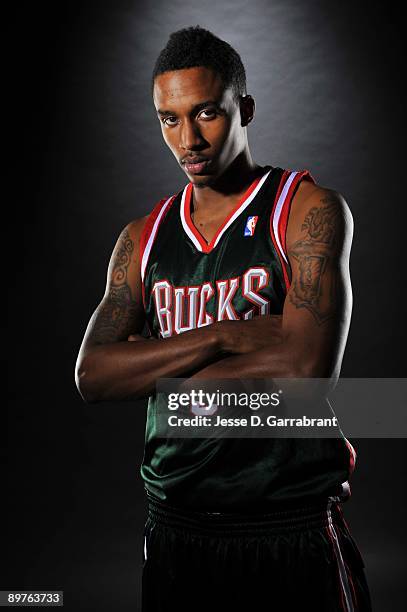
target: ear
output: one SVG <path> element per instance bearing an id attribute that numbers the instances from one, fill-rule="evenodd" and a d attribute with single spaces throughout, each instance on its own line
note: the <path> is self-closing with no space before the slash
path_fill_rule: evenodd
<path id="1" fill-rule="evenodd" d="M 251 95 L 240 96 L 240 106 L 241 122 L 241 126 L 244 127 L 248 125 L 252 120 L 254 116 L 255 110 L 255 101 Z"/>

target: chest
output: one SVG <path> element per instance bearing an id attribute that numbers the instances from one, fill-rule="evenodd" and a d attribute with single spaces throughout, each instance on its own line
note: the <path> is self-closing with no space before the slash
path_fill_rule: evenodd
<path id="1" fill-rule="evenodd" d="M 208 232 L 205 240 L 196 227 L 184 226 L 181 215 L 175 209 L 160 229 L 150 254 L 145 280 L 146 311 L 150 327 L 157 336 L 166 337 L 222 320 L 250 319 L 254 316 L 265 314 L 281 314 L 286 292 L 281 268 L 270 234 L 268 214 L 255 206 L 250 212 L 233 221 L 223 232 L 219 232 L 219 225 L 214 224 L 212 234 Z"/>
<path id="2" fill-rule="evenodd" d="M 196 210 L 191 212 L 190 217 L 190 222 L 193 227 L 191 229 L 195 234 L 199 234 L 209 246 L 217 234 L 220 228 L 224 226 L 226 221 L 236 206 L 229 206 L 222 210 L 215 213 L 208 214 L 208 211 L 202 211 Z"/>

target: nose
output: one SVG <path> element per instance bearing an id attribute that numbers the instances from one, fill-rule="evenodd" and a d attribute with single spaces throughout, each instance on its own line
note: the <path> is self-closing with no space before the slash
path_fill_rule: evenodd
<path id="1" fill-rule="evenodd" d="M 199 127 L 191 120 L 187 119 L 182 122 L 180 133 L 180 141 L 179 145 L 181 149 L 194 151 L 198 147 L 202 146 L 204 140 L 199 130 Z"/>

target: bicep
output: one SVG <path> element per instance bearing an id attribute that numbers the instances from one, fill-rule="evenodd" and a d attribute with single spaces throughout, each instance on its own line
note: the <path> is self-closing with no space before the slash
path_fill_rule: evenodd
<path id="1" fill-rule="evenodd" d="M 142 331 L 145 320 L 142 298 L 139 257 L 139 240 L 142 225 L 141 220 L 129 224 L 123 229 L 115 245 L 109 262 L 105 292 L 103 297 L 90 319 L 84 338 L 83 345 L 87 347 L 115 342 L 125 341 L 130 334 L 136 334 Z"/>
<path id="2" fill-rule="evenodd" d="M 296 350 L 296 357 L 300 361 L 298 371 L 304 373 L 304 377 L 330 377 L 339 374 L 349 328 L 352 306 L 352 295 L 349 268 L 349 259 L 353 230 L 352 217 L 345 201 L 338 193 L 320 189 L 313 194 L 312 199 L 304 203 L 295 214 L 287 243 L 289 260 L 292 273 L 291 284 L 286 297 L 283 313 L 283 329 L 288 341 L 291 340 Z"/>

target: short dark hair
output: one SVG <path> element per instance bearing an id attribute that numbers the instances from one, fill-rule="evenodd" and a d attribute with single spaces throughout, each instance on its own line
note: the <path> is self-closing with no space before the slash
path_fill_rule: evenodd
<path id="1" fill-rule="evenodd" d="M 154 67 L 151 84 L 151 92 L 153 92 L 155 78 L 165 72 L 201 66 L 213 69 L 221 78 L 224 86 L 232 88 L 235 100 L 238 101 L 240 95 L 246 95 L 246 73 L 240 56 L 228 43 L 222 40 L 209 31 L 197 25 L 184 28 L 171 34 L 166 45 L 159 54 Z"/>

